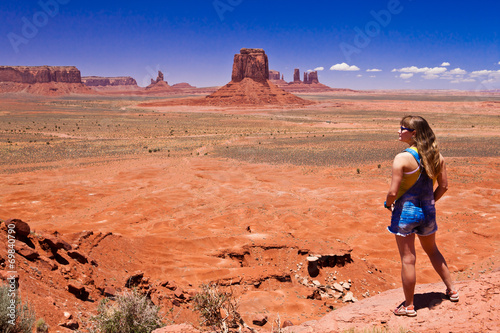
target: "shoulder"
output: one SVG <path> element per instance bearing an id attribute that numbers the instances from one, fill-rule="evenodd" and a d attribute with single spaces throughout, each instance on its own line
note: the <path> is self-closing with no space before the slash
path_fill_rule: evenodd
<path id="1" fill-rule="evenodd" d="M 396 167 L 398 166 L 401 167 L 407 166 L 410 163 L 413 158 L 413 157 L 410 152 L 403 151 L 395 156 L 393 165 Z"/>

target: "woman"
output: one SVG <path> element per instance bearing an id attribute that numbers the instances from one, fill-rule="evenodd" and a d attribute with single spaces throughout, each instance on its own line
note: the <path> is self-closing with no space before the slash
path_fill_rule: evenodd
<path id="1" fill-rule="evenodd" d="M 417 234 L 423 249 L 428 256 L 434 268 L 446 285 L 446 295 L 452 301 L 459 301 L 459 294 L 455 289 L 446 261 L 438 249 L 435 242 L 435 235 L 437 228 L 435 217 L 435 203 L 448 189 L 445 161 L 439 152 L 434 133 L 425 119 L 418 116 L 406 116 L 400 121 L 399 140 L 411 146 L 395 157 L 392 172 L 392 181 L 384 206 L 392 212 L 391 224 L 387 229 L 395 235 L 397 244 L 401 259 L 402 267 L 401 275 L 405 298 L 405 302 L 393 312 L 397 315 L 416 316 L 413 302 L 416 279 L 415 264 L 416 260 L 415 249 L 415 234 Z M 435 190 L 433 185 L 436 180 L 438 185 Z"/>

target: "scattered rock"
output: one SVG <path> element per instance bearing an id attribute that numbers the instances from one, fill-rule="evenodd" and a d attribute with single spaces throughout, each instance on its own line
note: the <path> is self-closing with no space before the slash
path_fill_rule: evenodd
<path id="1" fill-rule="evenodd" d="M 8 219 L 8 220 L 4 222 L 7 227 L 11 224 L 15 225 L 14 226 L 14 229 L 16 233 L 16 238 L 29 236 L 31 231 L 29 226 L 28 223 L 21 221 L 23 220 L 17 219 Z"/>
<path id="2" fill-rule="evenodd" d="M 265 316 L 258 317 L 252 320 L 252 323 L 255 325 L 260 326 L 264 326 L 268 321 L 268 317 L 264 315 Z"/>
<path id="3" fill-rule="evenodd" d="M 59 325 L 59 326 L 67 328 L 73 330 L 77 330 L 79 328 L 79 324 L 78 323 L 75 319 L 72 319 L 60 324 Z"/>
<path id="4" fill-rule="evenodd" d="M 87 257 L 83 254 L 77 250 L 67 251 L 68 256 L 78 261 L 79 263 L 84 264 L 88 263 L 89 261 Z"/>
<path id="5" fill-rule="evenodd" d="M 60 249 L 64 249 L 68 251 L 72 249 L 72 246 L 68 243 L 67 242 L 56 237 L 48 236 L 41 236 L 38 241 L 42 249 L 46 250 L 50 250 L 49 249 L 53 252 L 55 252 Z"/>
<path id="6" fill-rule="evenodd" d="M 78 281 L 71 281 L 68 285 L 67 287 L 68 291 L 74 295 L 79 299 L 86 301 L 88 299 L 89 293 L 82 284 Z"/>
<path id="7" fill-rule="evenodd" d="M 47 257 L 41 255 L 38 259 L 40 268 L 53 271 L 56 270 L 57 270 L 58 266 L 54 261 Z"/>
<path id="8" fill-rule="evenodd" d="M 22 256 L 31 261 L 35 260 L 36 259 L 40 256 L 38 252 L 35 250 L 31 248 L 24 243 L 20 242 L 16 242 L 15 247 L 15 249 L 16 253 Z"/>
<path id="9" fill-rule="evenodd" d="M 131 288 L 136 287 L 142 282 L 144 275 L 145 274 L 141 271 L 138 271 L 136 272 L 128 278 L 126 279 L 125 286 L 127 288 Z"/>
<path id="10" fill-rule="evenodd" d="M 294 326 L 294 325 L 291 321 L 287 320 L 283 322 L 282 327 L 282 328 L 291 327 L 289 326 Z"/>
<path id="11" fill-rule="evenodd" d="M 334 283 L 333 286 L 333 288 L 339 292 L 341 292 L 341 294 L 344 290 L 342 286 L 338 283 Z"/>
<path id="12" fill-rule="evenodd" d="M 352 292 L 350 291 L 348 292 L 347 292 L 343 298 L 343 301 L 344 303 L 349 302 L 355 302 L 357 301 Z"/>

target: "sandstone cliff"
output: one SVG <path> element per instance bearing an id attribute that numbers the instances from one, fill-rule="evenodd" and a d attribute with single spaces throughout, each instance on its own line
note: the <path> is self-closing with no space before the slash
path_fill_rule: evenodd
<path id="1" fill-rule="evenodd" d="M 269 71 L 268 58 L 263 49 L 252 49 L 242 48 L 239 54 L 235 54 L 232 72 L 232 81 L 212 94 L 206 97 L 207 103 L 211 105 L 270 105 L 275 104 L 279 105 L 292 104 L 299 104 L 303 105 L 313 103 L 286 92 L 269 81 Z"/>
<path id="2" fill-rule="evenodd" d="M 82 83 L 80 71 L 75 66 L 0 66 L 0 93 L 27 93 L 41 95 L 48 95 L 52 96 L 56 95 L 77 94 L 88 94 L 94 92 Z"/>
<path id="3" fill-rule="evenodd" d="M 75 66 L 0 66 L 0 82 L 4 82 L 27 83 L 31 84 L 38 83 L 59 82 L 70 83 L 82 83 L 80 71 Z"/>
<path id="4" fill-rule="evenodd" d="M 135 79 L 131 77 L 127 76 L 123 77 L 108 77 L 90 76 L 82 77 L 82 82 L 87 86 L 93 87 L 106 86 L 132 86 L 137 87 L 137 83 Z"/>

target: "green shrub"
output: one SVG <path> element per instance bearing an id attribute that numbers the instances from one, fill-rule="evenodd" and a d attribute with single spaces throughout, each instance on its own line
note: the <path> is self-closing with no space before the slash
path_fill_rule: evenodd
<path id="1" fill-rule="evenodd" d="M 31 333 L 35 320 L 35 312 L 33 306 L 27 302 L 22 304 L 22 301 L 18 294 L 18 290 L 15 291 L 15 297 L 12 299 L 12 291 L 9 287 L 9 285 L 0 285 L 0 332 L 5 333 Z M 13 306 L 11 302 L 14 298 L 14 302 L 15 310 L 15 314 L 13 314 Z"/>
<path id="2" fill-rule="evenodd" d="M 98 306 L 98 314 L 90 319 L 93 322 L 95 330 L 91 329 L 90 332 L 117 333 L 149 333 L 158 328 L 163 327 L 162 319 L 159 314 L 159 308 L 153 304 L 147 296 L 142 294 L 135 290 L 131 292 L 125 292 L 121 295 L 117 297 L 116 301 L 112 302 L 107 298 L 102 300 Z"/>

